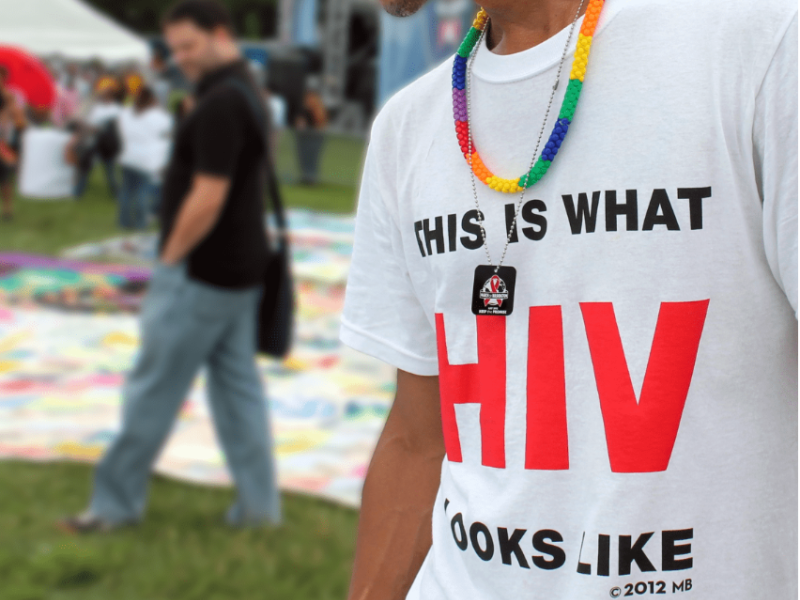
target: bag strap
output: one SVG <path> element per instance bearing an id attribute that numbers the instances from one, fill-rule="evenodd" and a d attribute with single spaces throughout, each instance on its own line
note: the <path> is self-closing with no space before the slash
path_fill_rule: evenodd
<path id="1" fill-rule="evenodd" d="M 258 125 L 260 134 L 264 147 L 265 158 L 264 165 L 267 191 L 275 217 L 279 235 L 278 243 L 280 251 L 286 251 L 288 244 L 287 224 L 276 173 L 273 167 L 275 163 L 272 159 L 268 133 L 269 129 L 267 121 L 267 111 L 253 89 L 239 78 L 231 77 L 226 80 L 232 87 L 240 91 L 245 98 Z"/>

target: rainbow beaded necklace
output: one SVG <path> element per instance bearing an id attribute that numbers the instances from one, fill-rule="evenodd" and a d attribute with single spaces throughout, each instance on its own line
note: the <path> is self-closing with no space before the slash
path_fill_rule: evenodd
<path id="1" fill-rule="evenodd" d="M 475 49 L 478 41 L 481 37 L 488 19 L 487 13 L 481 8 L 465 38 L 462 42 L 454 59 L 452 80 L 453 84 L 453 107 L 456 133 L 461 150 L 476 177 L 492 189 L 506 193 L 518 193 L 539 181 L 550 167 L 566 135 L 573 118 L 584 80 L 593 35 L 605 0 L 590 0 L 580 30 L 566 94 L 562 103 L 557 121 L 549 138 L 540 156 L 529 172 L 516 179 L 504 179 L 493 174 L 485 165 L 471 142 L 470 127 L 467 112 L 466 74 L 468 59 Z"/>

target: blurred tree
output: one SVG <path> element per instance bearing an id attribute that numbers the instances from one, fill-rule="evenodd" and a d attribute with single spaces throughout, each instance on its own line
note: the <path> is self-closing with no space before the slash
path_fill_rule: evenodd
<path id="1" fill-rule="evenodd" d="M 86 0 L 93 6 L 139 34 L 158 34 L 160 30 L 160 16 L 169 4 L 163 0 L 126 0 L 122 3 L 118 0 Z M 277 0 L 221 0 L 229 7 L 239 36 L 253 39 L 258 39 L 277 36 Z"/>

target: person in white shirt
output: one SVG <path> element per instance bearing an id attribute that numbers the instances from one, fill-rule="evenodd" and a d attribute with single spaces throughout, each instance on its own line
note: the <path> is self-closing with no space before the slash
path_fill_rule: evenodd
<path id="1" fill-rule="evenodd" d="M 375 119 L 365 162 L 341 335 L 343 342 L 398 367 L 397 395 L 365 480 L 350 600 L 584 600 L 665 595 L 702 600 L 797 599 L 797 372 L 797 149 L 797 4 L 788 0 L 606 0 L 488 0 L 457 55 L 396 94 Z M 383 0 L 395 14 L 412 14 L 425 0 Z"/>
<path id="2" fill-rule="evenodd" d="M 151 87 L 143 86 L 138 92 L 134 105 L 123 110 L 119 118 L 119 127 L 122 144 L 122 149 L 118 159 L 122 173 L 122 182 L 119 205 L 119 225 L 126 229 L 142 229 L 146 227 L 148 215 L 157 213 L 162 173 L 169 160 L 173 122 L 171 115 L 160 105 Z"/>
<path id="3" fill-rule="evenodd" d="M 116 160 L 119 149 L 118 118 L 123 108 L 119 98 L 121 87 L 116 78 L 104 76 L 99 79 L 96 85 L 96 100 L 86 116 L 83 126 L 75 142 L 87 144 L 89 155 L 79 162 L 74 193 L 75 198 L 80 198 L 85 191 L 95 158 L 99 158 L 103 166 L 110 195 L 114 199 L 118 198 L 119 187 L 116 171 Z"/>
<path id="4" fill-rule="evenodd" d="M 288 109 L 286 101 L 284 97 L 276 93 L 268 87 L 264 87 L 264 99 L 271 122 L 270 137 L 270 141 L 272 156 L 277 156 L 278 148 L 282 137 L 287 126 L 287 119 Z"/>

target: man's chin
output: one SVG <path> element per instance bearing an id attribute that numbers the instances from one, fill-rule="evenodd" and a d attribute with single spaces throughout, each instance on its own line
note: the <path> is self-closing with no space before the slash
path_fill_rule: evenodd
<path id="1" fill-rule="evenodd" d="M 394 16 L 399 17 L 406 17 L 414 14 L 425 4 L 427 0 L 381 0 L 381 3 L 385 11 Z"/>

